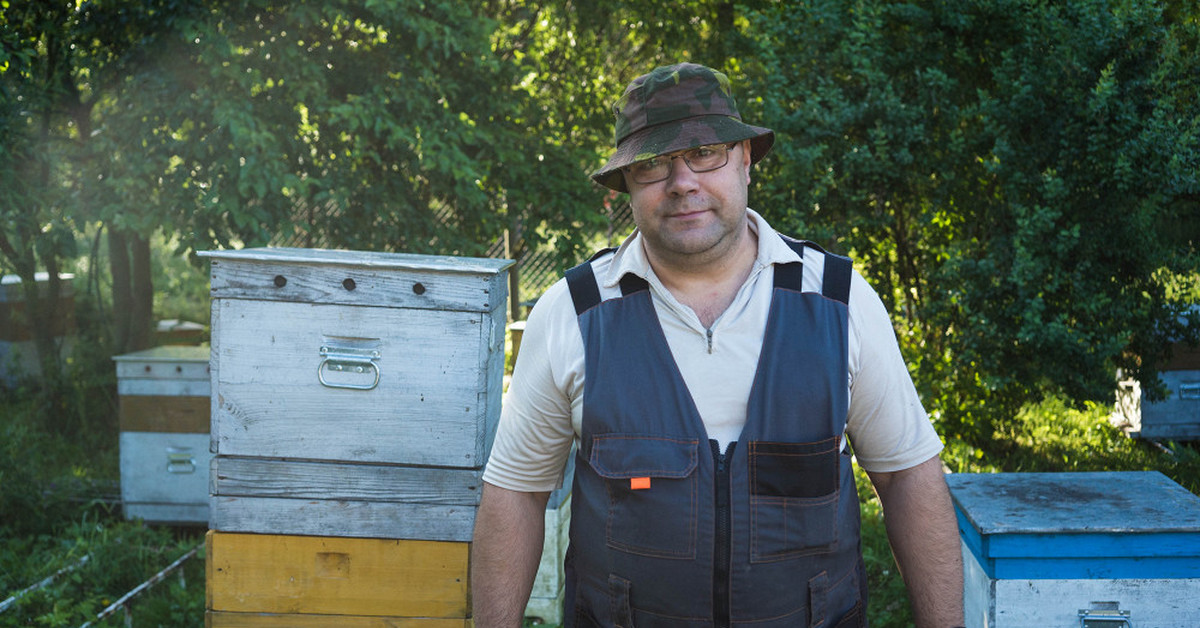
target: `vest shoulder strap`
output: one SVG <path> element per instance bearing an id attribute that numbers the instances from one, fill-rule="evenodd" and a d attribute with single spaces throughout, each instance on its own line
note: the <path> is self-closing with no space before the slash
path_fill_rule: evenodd
<path id="1" fill-rule="evenodd" d="M 600 303 L 600 295 L 598 286 L 589 260 L 566 271 L 565 277 L 574 305 L 577 316 L 594 307 Z"/>
<path id="2" fill-rule="evenodd" d="M 824 255 L 824 272 L 822 282 L 822 294 L 826 297 L 844 304 L 848 304 L 852 272 L 852 263 L 850 258 L 830 253 L 818 245 L 809 241 L 799 240 L 780 235 L 785 243 L 803 259 L 805 247 L 815 249 Z M 802 282 L 802 263 L 776 265 L 775 274 L 775 286 L 800 291 Z"/>
<path id="3" fill-rule="evenodd" d="M 583 263 L 566 271 L 565 276 L 577 316 L 601 303 L 601 298 L 597 280 L 591 266 L 591 262 L 616 250 L 611 247 L 600 251 Z M 649 283 L 644 279 L 631 273 L 626 273 L 621 279 L 619 283 L 622 294 L 626 296 L 649 289 Z"/>

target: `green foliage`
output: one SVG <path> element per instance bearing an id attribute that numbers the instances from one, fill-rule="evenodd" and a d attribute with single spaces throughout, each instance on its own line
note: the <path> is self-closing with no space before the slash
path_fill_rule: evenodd
<path id="1" fill-rule="evenodd" d="M 139 522 L 120 521 L 112 500 L 116 499 L 117 457 L 115 438 L 109 443 L 102 435 L 85 431 L 60 432 L 49 430 L 36 418 L 37 404 L 33 399 L 10 397 L 0 399 L 0 528 L 0 590 L 6 598 L 65 568 L 70 568 L 46 587 L 28 593 L 13 607 L 0 614 L 0 626 L 78 626 L 199 543 L 203 531 L 144 526 Z M 203 622 L 204 570 L 202 554 L 188 563 L 182 582 L 174 575 L 133 601 L 134 626 L 201 626 Z M 123 626 L 121 613 L 99 626 Z"/>
<path id="2" fill-rule="evenodd" d="M 46 586 L 24 594 L 16 605 L 0 615 L 0 626 L 77 626 L 95 618 L 99 612 L 202 542 L 202 536 L 197 532 L 177 535 L 168 528 L 145 527 L 139 523 L 90 520 L 85 518 L 53 538 L 42 537 L 29 547 L 6 544 L 0 547 L 0 563 L 16 563 L 22 560 L 27 577 L 5 590 L 20 590 L 64 568 L 68 569 Z M 203 553 L 186 562 L 181 575 L 178 571 L 129 603 L 134 626 L 203 626 L 204 582 Z M 122 610 L 96 626 L 124 626 Z M 30 553 L 19 557 L 10 550 L 22 550 Z M 39 563 L 28 559 L 40 557 Z"/>
<path id="3" fill-rule="evenodd" d="M 1062 398 L 1050 397 L 1040 402 L 1023 407 L 1013 421 L 998 427 L 981 445 L 949 437 L 942 461 L 952 472 L 1035 472 L 1134 471 L 1158 470 L 1194 493 L 1200 494 L 1200 457 L 1194 447 L 1171 442 L 1161 448 L 1147 442 L 1128 438 L 1109 421 L 1112 405 L 1089 403 L 1078 409 Z"/>
<path id="4" fill-rule="evenodd" d="M 1005 421 L 1026 401 L 1057 393 L 1078 401 L 1110 398 L 1117 365 L 1151 383 L 1167 338 L 1195 338 L 1200 327 L 1178 322 L 1186 303 L 1166 298 L 1167 277 L 1195 277 L 1200 147 L 1200 87 L 1186 77 L 1197 75 L 1196 21 L 1168 22 L 1158 4 L 1078 0 L 1062 4 L 1011 0 L 917 3 L 865 0 L 849 3 L 815 0 L 777 5 L 751 18 L 759 41 L 749 72 L 764 103 L 765 122 L 780 134 L 775 156 L 760 169 L 754 200 L 783 227 L 855 255 L 894 311 L 922 393 L 948 429 L 985 437 L 992 423 Z"/>
<path id="5" fill-rule="evenodd" d="M 497 27 L 492 36 L 493 54 L 515 71 L 509 98 L 518 105 L 508 119 L 492 121 L 503 129 L 512 129 L 515 140 L 497 149 L 501 151 L 504 206 L 510 219 L 509 228 L 520 232 L 529 247 L 550 246 L 559 254 L 560 268 L 571 266 L 592 252 L 590 238 L 608 227 L 606 220 L 616 195 L 591 183 L 585 176 L 603 163 L 613 146 L 613 118 L 611 107 L 629 81 L 657 66 L 688 59 L 720 67 L 724 62 L 725 33 L 734 34 L 734 7 L 731 3 L 700 0 L 664 4 L 630 0 L 601 3 L 551 2 L 532 4 L 496 0 L 483 3 L 482 11 L 496 20 Z"/>

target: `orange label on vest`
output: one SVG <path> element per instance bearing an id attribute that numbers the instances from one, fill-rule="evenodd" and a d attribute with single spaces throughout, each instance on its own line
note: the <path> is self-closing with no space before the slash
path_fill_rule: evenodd
<path id="1" fill-rule="evenodd" d="M 630 486 L 631 490 L 649 489 L 651 486 L 651 477 L 636 477 L 630 479 Z"/>

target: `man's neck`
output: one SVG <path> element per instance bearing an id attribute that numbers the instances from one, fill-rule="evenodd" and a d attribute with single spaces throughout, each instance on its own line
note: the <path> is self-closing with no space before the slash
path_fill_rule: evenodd
<path id="1" fill-rule="evenodd" d="M 677 300 L 694 311 L 705 328 L 710 328 L 733 301 L 741 287 L 752 272 L 758 251 L 758 234 L 748 226 L 737 242 L 726 255 L 700 263 L 682 264 L 658 258 L 652 251 L 646 250 L 647 257 L 658 278 Z"/>

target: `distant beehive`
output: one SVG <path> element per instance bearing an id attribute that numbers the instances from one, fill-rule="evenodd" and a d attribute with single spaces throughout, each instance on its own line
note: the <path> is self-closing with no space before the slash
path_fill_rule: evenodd
<path id="1" fill-rule="evenodd" d="M 212 456 L 209 450 L 210 384 L 209 375 L 209 348 L 205 346 L 164 346 L 114 357 L 118 380 L 120 434 L 119 438 L 121 490 L 125 518 L 140 518 L 150 522 L 207 525 L 209 517 L 209 467 Z"/>
<path id="2" fill-rule="evenodd" d="M 373 625 L 383 620 L 427 626 L 464 626 L 470 619 L 467 561 L 483 471 L 499 416 L 504 359 L 507 260 L 297 249 L 251 249 L 242 251 L 201 253 L 212 259 L 212 448 L 208 615 L 210 626 Z"/>
<path id="3" fill-rule="evenodd" d="M 1192 348 L 1180 343 L 1174 346 L 1172 359 L 1161 369 L 1160 376 L 1167 389 L 1167 398 L 1157 401 L 1149 401 L 1137 380 L 1119 378 L 1113 422 L 1136 437 L 1160 440 L 1200 440 L 1200 348 Z"/>
<path id="4" fill-rule="evenodd" d="M 27 318 L 27 306 L 21 280 L 18 275 L 5 275 L 0 280 L 0 380 L 12 385 L 20 375 L 39 375 L 41 370 L 32 328 Z M 53 309 L 50 327 L 52 336 L 61 343 L 64 353 L 69 351 L 70 339 L 74 331 L 74 298 L 72 274 L 59 274 L 60 288 L 57 300 L 53 302 Z M 44 299 L 49 294 L 49 275 L 43 271 L 35 274 L 40 297 Z"/>

